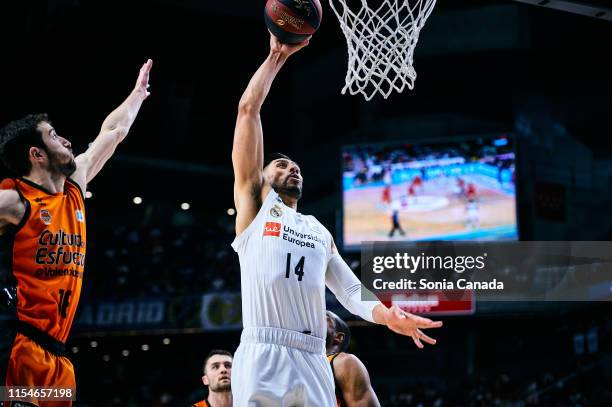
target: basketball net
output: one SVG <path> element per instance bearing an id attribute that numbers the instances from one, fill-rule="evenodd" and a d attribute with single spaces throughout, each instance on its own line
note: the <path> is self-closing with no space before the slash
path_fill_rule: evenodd
<path id="1" fill-rule="evenodd" d="M 347 41 L 348 51 L 348 65 L 343 95 L 348 91 L 352 96 L 361 93 L 368 102 L 378 93 L 386 99 L 393 91 L 402 92 L 406 86 L 412 90 L 416 79 L 416 72 L 413 66 L 413 55 L 420 32 L 435 5 L 436 0 L 377 0 L 380 6 L 371 8 L 368 4 L 368 0 L 328 0 L 339 21 Z"/>

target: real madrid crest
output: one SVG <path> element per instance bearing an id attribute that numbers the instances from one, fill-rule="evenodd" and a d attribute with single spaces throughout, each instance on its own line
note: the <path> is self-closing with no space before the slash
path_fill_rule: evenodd
<path id="1" fill-rule="evenodd" d="M 280 218 L 282 215 L 282 207 L 279 205 L 275 204 L 270 210 L 270 215 L 274 217 Z"/>

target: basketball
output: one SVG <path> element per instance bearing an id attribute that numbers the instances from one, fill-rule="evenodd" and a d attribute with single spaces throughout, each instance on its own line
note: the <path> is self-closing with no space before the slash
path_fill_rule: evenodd
<path id="1" fill-rule="evenodd" d="M 322 8 L 319 0 L 268 0 L 265 9 L 265 21 L 267 26 L 271 33 L 279 39 L 281 43 L 290 44 L 296 44 L 304 41 L 311 35 L 315 33 L 319 27 L 322 19 Z"/>

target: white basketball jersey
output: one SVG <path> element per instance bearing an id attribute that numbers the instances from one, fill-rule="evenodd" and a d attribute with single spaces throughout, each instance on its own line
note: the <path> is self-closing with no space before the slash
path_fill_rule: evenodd
<path id="1" fill-rule="evenodd" d="M 324 339 L 326 335 L 325 273 L 331 255 L 332 237 L 325 227 L 312 216 L 302 215 L 284 204 L 276 192 L 272 189 L 265 199 L 255 219 L 233 242 L 232 246 L 239 256 L 241 272 L 242 314 L 244 327 L 276 327 L 310 334 Z"/>

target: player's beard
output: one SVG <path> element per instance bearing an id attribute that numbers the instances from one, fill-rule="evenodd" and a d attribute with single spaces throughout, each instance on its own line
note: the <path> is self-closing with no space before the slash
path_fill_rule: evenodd
<path id="1" fill-rule="evenodd" d="M 61 174 L 62 176 L 69 177 L 76 171 L 76 162 L 72 156 L 67 162 L 61 162 L 58 154 L 47 151 L 49 158 L 49 169 L 51 173 L 57 174 Z"/>
<path id="2" fill-rule="evenodd" d="M 280 196 L 285 195 L 292 198 L 299 200 L 302 195 L 302 189 L 300 186 L 296 185 L 293 186 L 288 184 L 289 177 L 282 183 L 276 183 L 271 186 Z"/>
<path id="3" fill-rule="evenodd" d="M 219 382 L 217 382 L 215 386 L 210 386 L 210 391 L 216 392 L 219 393 L 226 392 L 230 392 L 231 390 L 231 382 L 223 383 Z"/>
<path id="4" fill-rule="evenodd" d="M 330 332 L 328 329 L 326 337 L 326 349 L 329 350 L 332 348 L 333 339 L 334 337 L 333 332 Z"/>

